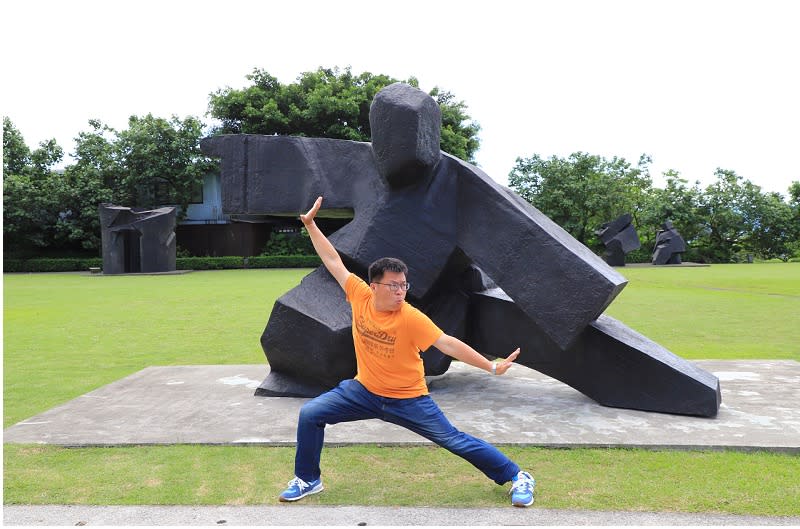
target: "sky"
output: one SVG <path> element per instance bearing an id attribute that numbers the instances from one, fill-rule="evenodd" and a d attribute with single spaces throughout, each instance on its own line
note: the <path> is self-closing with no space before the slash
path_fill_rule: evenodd
<path id="1" fill-rule="evenodd" d="M 122 131 L 131 115 L 198 116 L 206 123 L 209 94 L 220 89 L 246 87 L 253 68 L 262 68 L 286 84 L 319 67 L 350 67 L 354 73 L 385 74 L 400 80 L 416 77 L 425 92 L 438 85 L 466 104 L 468 113 L 481 127 L 477 165 L 504 186 L 518 156 L 566 157 L 578 151 L 637 162 L 641 153 L 652 156 L 650 170 L 655 186 L 664 186 L 663 172 L 672 168 L 691 183 L 712 184 L 716 168 L 730 169 L 766 190 L 786 194 L 791 182 L 800 180 L 800 2 L 789 0 L 682 0 L 404 1 L 142 0 L 5 0 L 0 5 L 3 80 L 0 84 L 0 109 L 18 128 L 31 148 L 53 137 L 68 154 L 74 152 L 74 139 L 94 118 Z"/>

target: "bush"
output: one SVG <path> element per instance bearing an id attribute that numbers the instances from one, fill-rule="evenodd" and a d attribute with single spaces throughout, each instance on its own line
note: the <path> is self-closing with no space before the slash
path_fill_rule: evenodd
<path id="1" fill-rule="evenodd" d="M 280 255 L 278 256 L 260 256 L 243 258 L 238 256 L 216 257 L 176 257 L 176 268 L 180 270 L 205 270 L 255 268 L 297 268 L 316 267 L 321 265 L 321 261 L 317 255 Z M 3 272 L 57 272 L 86 271 L 91 267 L 97 267 L 102 268 L 102 258 L 40 258 L 36 259 L 4 259 L 3 264 Z"/>
<path id="2" fill-rule="evenodd" d="M 96 258 L 47 258 L 25 259 L 5 259 L 3 262 L 3 272 L 54 272 L 85 271 L 92 267 L 102 267 L 102 258 L 94 257 Z"/>
<path id="3" fill-rule="evenodd" d="M 322 264 L 321 259 L 316 255 L 273 255 L 271 256 L 256 256 L 247 258 L 246 268 L 296 268 L 317 267 Z"/>
<path id="4" fill-rule="evenodd" d="M 236 269 L 243 268 L 243 258 L 238 256 L 226 256 L 224 257 L 182 257 L 176 258 L 176 268 L 180 270 L 203 270 L 226 269 Z"/>
<path id="5" fill-rule="evenodd" d="M 273 231 L 261 255 L 266 256 L 316 255 L 314 248 L 309 235 L 306 229 L 302 228 L 299 232 L 283 232 Z"/>

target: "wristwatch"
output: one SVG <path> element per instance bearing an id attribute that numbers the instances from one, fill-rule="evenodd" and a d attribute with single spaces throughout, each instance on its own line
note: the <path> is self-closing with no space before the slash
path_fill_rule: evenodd
<path id="1" fill-rule="evenodd" d="M 492 375 L 497 375 L 496 371 L 497 367 L 497 362 L 493 362 L 492 365 L 492 369 L 491 371 Z"/>

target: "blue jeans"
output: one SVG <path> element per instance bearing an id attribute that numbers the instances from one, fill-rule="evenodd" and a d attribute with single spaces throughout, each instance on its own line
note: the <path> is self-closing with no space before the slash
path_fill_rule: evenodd
<path id="1" fill-rule="evenodd" d="M 370 392 L 359 382 L 352 378 L 342 382 L 335 388 L 306 403 L 301 409 L 298 422 L 295 467 L 295 475 L 307 482 L 318 479 L 321 475 L 320 464 L 321 452 L 323 447 L 325 425 L 376 418 L 407 428 L 468 461 L 499 485 L 511 480 L 521 468 L 489 443 L 457 430 L 447 419 L 433 400 L 427 395 L 415 398 L 399 399 L 379 396 Z"/>

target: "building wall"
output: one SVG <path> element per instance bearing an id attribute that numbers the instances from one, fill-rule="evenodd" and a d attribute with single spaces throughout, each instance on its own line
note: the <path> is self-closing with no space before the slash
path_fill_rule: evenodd
<path id="1" fill-rule="evenodd" d="M 205 175 L 203 185 L 203 204 L 190 204 L 187 209 L 187 215 L 183 222 L 188 224 L 197 223 L 202 223 L 223 222 L 227 220 L 227 216 L 222 213 L 222 199 L 220 175 Z"/>
<path id="2" fill-rule="evenodd" d="M 252 222 L 232 221 L 222 210 L 222 202 L 221 179 L 219 175 L 208 175 L 204 178 L 203 189 L 203 203 L 189 204 L 186 216 L 175 229 L 178 249 L 189 252 L 192 256 L 241 256 L 245 257 L 261 255 L 274 227 L 291 226 L 298 230 L 303 226 L 297 218 L 265 218 Z M 321 219 L 317 220 L 320 229 L 328 235 L 347 223 L 349 219 Z"/>
<path id="3" fill-rule="evenodd" d="M 177 243 L 181 250 L 189 252 L 193 256 L 249 256 L 261 254 L 271 231 L 271 224 L 255 224 L 231 222 L 230 218 L 222 212 L 222 197 L 220 175 L 211 174 L 204 177 L 203 188 L 203 202 L 190 204 L 187 209 L 186 216 L 176 228 Z"/>

